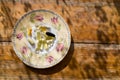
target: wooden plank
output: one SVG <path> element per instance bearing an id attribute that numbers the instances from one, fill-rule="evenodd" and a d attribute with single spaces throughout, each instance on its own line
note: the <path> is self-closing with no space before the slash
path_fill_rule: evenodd
<path id="1" fill-rule="evenodd" d="M 32 0 L 25 2 L 24 0 L 24 2 L 20 0 L 21 1 L 12 2 L 12 0 L 7 2 L 7 0 L 4 0 L 3 2 L 5 9 L 9 14 L 8 17 L 10 17 L 8 22 L 11 22 L 12 24 L 12 29 L 9 30 L 12 30 L 16 22 L 22 15 L 31 10 L 38 9 L 49 9 L 54 11 L 61 15 L 65 20 L 68 24 L 70 28 L 71 32 L 71 33 L 73 40 L 72 42 L 78 42 L 95 43 L 119 43 L 120 41 L 120 10 L 119 12 L 120 6 L 116 4 L 118 2 L 110 2 L 113 3 L 109 7 L 110 3 L 107 3 L 103 5 L 99 6 L 91 5 L 93 3 L 90 3 L 86 5 L 72 5 L 65 5 L 65 4 L 64 0 L 63 1 L 61 0 L 61 3 L 58 5 L 56 1 L 48 1 L 46 0 L 42 2 L 42 0 L 38 1 L 32 2 Z M 11 33 L 7 34 L 6 35 L 6 36 L 11 36 Z M 10 37 L 6 39 L 4 40 L 10 40 Z M 0 33 L 3 35 L 4 35 L 4 33 Z M 5 31 L 7 30 L 2 30 Z M 64 4 L 62 4 L 63 2 Z M 85 4 L 84 2 L 83 4 Z"/>
<path id="2" fill-rule="evenodd" d="M 51 71 L 51 70 L 54 71 L 56 67 L 45 70 L 37 70 L 30 68 L 26 66 L 19 60 L 15 54 L 11 45 L 11 43 L 1 43 L 0 46 L 0 78 L 4 78 L 17 79 L 15 80 L 22 78 L 26 80 L 28 79 L 28 80 L 32 78 L 33 79 L 37 80 L 38 78 L 43 79 L 47 79 L 49 78 L 54 80 L 55 79 L 61 80 L 62 79 L 67 79 L 71 80 L 76 79 L 76 80 L 83 79 L 93 79 L 104 78 L 109 79 L 114 78 L 118 79 L 120 75 L 120 53 L 120 45 L 112 45 L 114 44 L 109 45 L 93 44 L 85 44 L 87 45 L 81 44 L 72 44 L 71 47 L 70 52 L 67 54 L 72 55 L 73 53 L 72 59 L 71 59 L 69 64 L 64 69 L 59 72 L 50 75 Z M 59 65 L 59 66 L 58 70 L 59 68 L 63 69 L 60 67 L 64 65 Z M 40 75 L 42 74 L 46 74 L 48 73 L 49 75 Z M 62 62 L 65 64 L 66 61 Z"/>
<path id="3" fill-rule="evenodd" d="M 8 16 L 4 7 L 1 2 L 1 0 L 0 1 L 0 41 L 9 41 L 11 36 L 12 30 L 12 26 L 10 22 L 9 21 Z"/>

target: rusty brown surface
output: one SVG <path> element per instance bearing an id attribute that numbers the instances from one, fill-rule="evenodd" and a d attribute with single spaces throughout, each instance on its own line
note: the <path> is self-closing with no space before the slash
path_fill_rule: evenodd
<path id="1" fill-rule="evenodd" d="M 28 0 L 1 0 L 0 3 L 0 80 L 80 80 L 91 79 L 96 80 L 100 79 L 109 80 L 120 80 L 120 59 L 119 61 L 120 55 L 120 44 L 119 46 L 120 40 L 120 4 L 119 6 L 120 1 L 118 0 L 98 0 L 98 2 L 95 0 Z M 63 63 L 63 62 L 56 67 L 50 69 L 44 70 L 39 70 L 37 71 L 30 68 L 23 64 L 18 58 L 15 54 L 15 53 L 12 46 L 11 39 L 10 39 L 12 34 L 13 28 L 17 20 L 24 14 L 29 11 L 36 9 L 49 9 L 56 12 L 62 16 L 68 24 L 71 32 L 72 38 L 73 39 L 69 53 L 70 56 L 66 58 L 70 58 L 70 63 L 66 63 L 65 67 Z M 44 75 L 42 74 L 51 73 L 53 72 L 51 70 L 58 72 L 53 74 Z M 65 61 L 69 61 L 68 59 L 65 59 Z M 60 70 L 54 70 L 56 69 L 62 69 Z"/>

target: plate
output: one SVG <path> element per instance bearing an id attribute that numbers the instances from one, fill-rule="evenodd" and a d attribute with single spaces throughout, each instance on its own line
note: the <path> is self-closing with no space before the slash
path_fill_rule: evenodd
<path id="1" fill-rule="evenodd" d="M 53 66 L 59 63 L 60 61 L 64 59 L 67 54 L 70 47 L 71 41 L 70 31 L 68 26 L 66 22 L 63 19 L 63 18 L 54 12 L 53 11 L 41 9 L 42 10 L 33 10 L 23 15 L 17 22 L 14 28 L 13 34 L 12 37 L 12 41 L 14 50 L 17 55 L 20 59 L 21 60 L 27 65 L 36 68 L 48 68 Z"/>

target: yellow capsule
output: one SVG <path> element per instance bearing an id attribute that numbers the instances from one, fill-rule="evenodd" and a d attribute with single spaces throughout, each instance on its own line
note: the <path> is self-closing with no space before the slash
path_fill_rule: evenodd
<path id="1" fill-rule="evenodd" d="M 40 32 L 37 32 L 37 40 L 40 40 L 41 39 L 41 35 Z"/>
<path id="2" fill-rule="evenodd" d="M 44 49 L 48 49 L 48 46 L 46 42 L 44 42 Z"/>
<path id="3" fill-rule="evenodd" d="M 34 43 L 34 41 L 30 38 L 28 38 L 29 43 L 33 45 Z"/>
<path id="4" fill-rule="evenodd" d="M 28 29 L 27 32 L 30 37 L 32 34 L 32 29 Z"/>
<path id="5" fill-rule="evenodd" d="M 48 30 L 48 28 L 43 26 L 39 27 L 39 30 L 43 32 L 49 31 Z"/>
<path id="6" fill-rule="evenodd" d="M 54 40 L 56 38 L 49 36 L 48 37 L 47 35 L 46 40 Z"/>
<path id="7" fill-rule="evenodd" d="M 43 50 L 44 46 L 43 43 L 41 43 L 40 50 Z"/>
<path id="8" fill-rule="evenodd" d="M 36 50 L 40 50 L 41 45 L 41 41 L 39 41 L 37 45 L 37 46 Z"/>

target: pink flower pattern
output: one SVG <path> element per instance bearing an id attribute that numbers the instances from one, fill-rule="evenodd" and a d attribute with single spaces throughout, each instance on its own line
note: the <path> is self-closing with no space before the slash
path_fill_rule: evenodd
<path id="1" fill-rule="evenodd" d="M 39 15 L 35 16 L 35 19 L 41 22 L 41 21 L 45 20 L 44 19 L 42 15 Z"/>
<path id="2" fill-rule="evenodd" d="M 57 17 L 53 17 L 52 19 L 51 17 L 51 21 L 55 24 L 58 22 L 58 18 Z"/>
<path id="3" fill-rule="evenodd" d="M 20 41 L 23 37 L 23 34 L 22 33 L 18 33 L 16 36 L 16 39 L 17 37 Z"/>
<path id="4" fill-rule="evenodd" d="M 23 46 L 21 49 L 22 53 L 25 53 L 23 54 L 27 53 L 27 47 Z"/>
<path id="5" fill-rule="evenodd" d="M 64 49 L 64 45 L 62 43 L 58 43 L 57 47 L 56 48 L 56 49 L 58 52 L 63 50 Z"/>
<path id="6" fill-rule="evenodd" d="M 49 63 L 51 63 L 52 62 L 54 58 L 51 56 L 49 56 L 46 58 Z"/>

